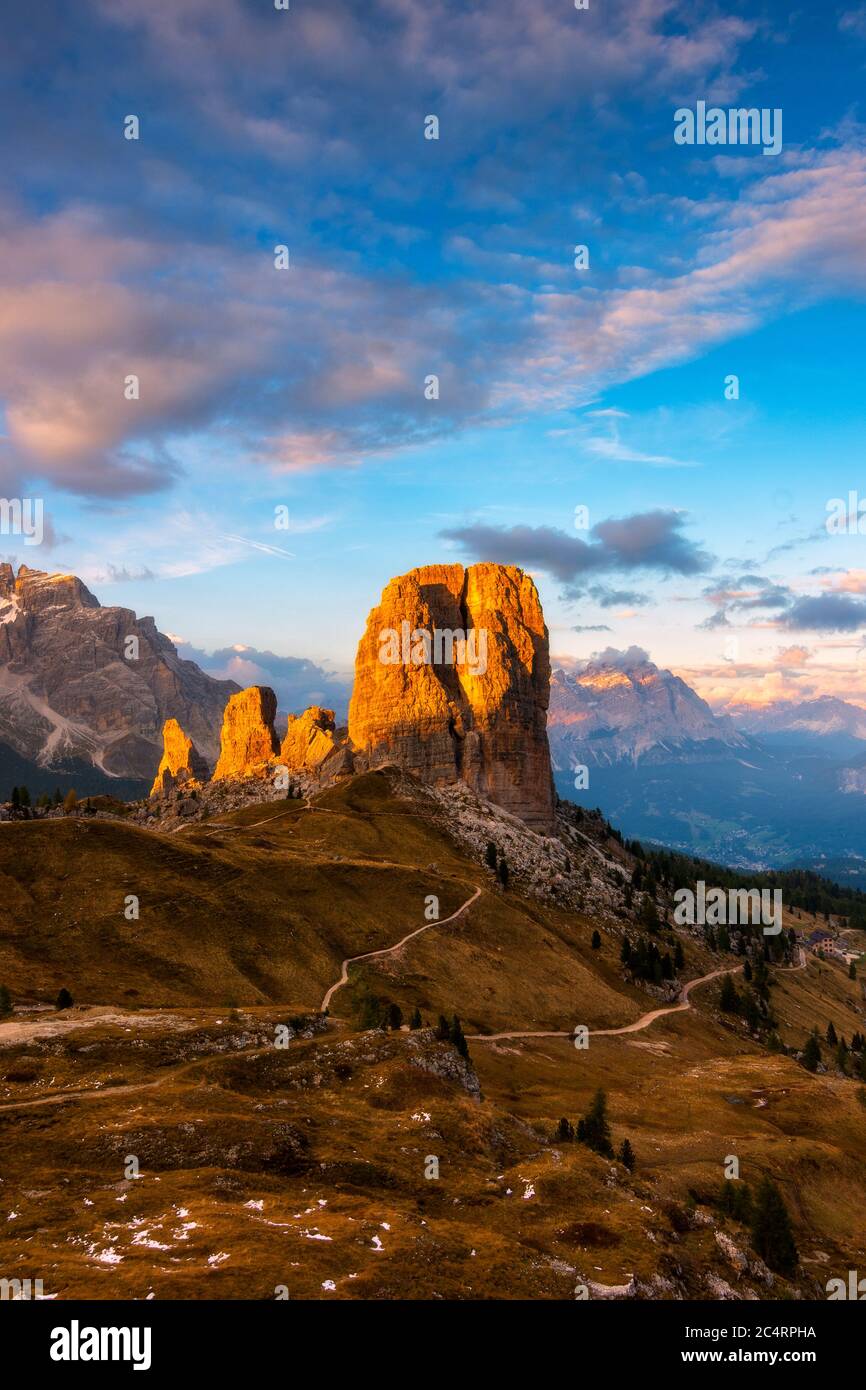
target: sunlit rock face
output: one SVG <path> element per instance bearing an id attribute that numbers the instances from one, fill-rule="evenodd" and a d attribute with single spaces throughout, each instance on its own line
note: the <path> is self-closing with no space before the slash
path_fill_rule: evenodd
<path id="1" fill-rule="evenodd" d="M 371 611 L 358 650 L 349 719 L 349 737 L 357 768 L 394 762 L 435 785 L 461 782 L 540 829 L 552 826 L 554 800 L 546 726 L 550 679 L 548 635 L 535 584 L 520 568 L 490 563 L 422 567 L 389 582 L 378 606 Z"/>
<path id="2" fill-rule="evenodd" d="M 280 750 L 274 726 L 277 707 L 276 695 L 270 687 L 252 686 L 232 696 L 225 707 L 221 735 L 221 751 L 214 773 L 214 780 L 253 777 L 265 778 L 278 761 Z"/>
<path id="3" fill-rule="evenodd" d="M 291 771 L 316 771 L 335 749 L 337 742 L 334 711 L 313 705 L 299 716 L 289 715 L 286 735 L 281 746 L 280 755 L 281 763 Z"/>
<path id="4" fill-rule="evenodd" d="M 172 788 L 206 781 L 209 775 L 208 765 L 195 748 L 192 740 L 186 735 L 176 719 L 168 719 L 163 726 L 163 753 L 151 791 L 151 796 Z"/>

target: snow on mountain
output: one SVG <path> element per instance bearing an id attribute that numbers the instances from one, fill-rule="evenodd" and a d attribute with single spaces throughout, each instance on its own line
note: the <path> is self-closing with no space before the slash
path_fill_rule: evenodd
<path id="1" fill-rule="evenodd" d="M 745 732 L 757 734 L 804 733 L 825 736 L 844 734 L 856 739 L 866 741 L 866 710 L 835 697 L 826 696 L 807 701 L 778 703 L 759 709 L 739 708 L 730 712 L 737 727 Z"/>
<path id="2" fill-rule="evenodd" d="M 716 716 L 706 702 L 688 684 L 668 670 L 659 669 L 640 648 L 631 648 L 627 652 L 607 651 L 573 671 L 558 669 L 553 672 L 548 730 L 555 770 L 564 770 L 582 762 L 609 765 L 621 762 L 686 760 L 698 753 L 747 751 L 751 741 L 737 730 L 729 718 Z"/>
<path id="3" fill-rule="evenodd" d="M 21 566 L 16 575 L 9 564 L 0 564 L 0 744 L 39 767 L 55 767 L 75 758 L 114 778 L 151 778 L 161 755 L 161 728 L 166 718 L 177 718 L 206 756 L 215 761 L 223 708 L 238 685 L 206 675 L 194 662 L 181 659 L 170 639 L 158 631 L 153 620 L 121 607 L 104 607 L 75 575 L 45 573 Z"/>

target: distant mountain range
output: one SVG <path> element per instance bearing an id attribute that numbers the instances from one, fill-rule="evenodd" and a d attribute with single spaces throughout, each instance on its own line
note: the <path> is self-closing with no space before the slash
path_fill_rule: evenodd
<path id="1" fill-rule="evenodd" d="M 643 651 L 610 652 L 574 671 L 553 672 L 548 730 L 556 784 L 560 797 L 600 808 L 626 834 L 743 867 L 764 868 L 792 865 L 815 868 L 853 886 L 866 887 L 866 819 L 861 798 L 866 792 L 866 711 L 833 697 L 773 705 L 760 710 L 741 709 L 719 717 L 685 681 L 649 661 Z M 586 767 L 589 787 L 576 786 L 576 768 Z"/>
<path id="2" fill-rule="evenodd" d="M 643 650 L 609 651 L 578 669 L 552 672 L 548 731 L 556 788 L 561 797 L 600 809 L 627 835 L 741 867 L 809 866 L 854 886 L 866 886 L 866 710 L 832 697 L 717 715 L 686 681 L 652 663 Z M 207 674 L 195 661 L 182 659 L 171 639 L 129 609 L 102 605 L 78 577 L 0 565 L 0 799 L 24 782 L 33 793 L 72 786 L 85 795 L 108 789 L 123 797 L 147 792 L 161 755 L 163 721 L 176 718 L 212 767 L 217 757 L 223 709 L 239 685 Z M 586 767 L 589 787 L 574 785 L 578 767 Z"/>
<path id="3" fill-rule="evenodd" d="M 555 771 L 572 766 L 576 760 L 607 767 L 626 761 L 666 762 L 673 758 L 680 760 L 749 747 L 750 740 L 736 730 L 730 719 L 717 717 L 706 702 L 680 678 L 656 666 L 641 655 L 617 664 L 612 660 L 591 662 L 578 672 L 553 671 L 548 726 Z"/>

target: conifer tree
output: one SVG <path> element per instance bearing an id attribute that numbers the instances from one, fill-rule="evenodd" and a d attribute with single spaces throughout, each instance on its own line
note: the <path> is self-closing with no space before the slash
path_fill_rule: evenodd
<path id="1" fill-rule="evenodd" d="M 635 1166 L 635 1155 L 629 1140 L 625 1138 L 622 1143 L 618 1155 L 619 1162 L 623 1164 L 629 1171 L 633 1171 Z"/>
<path id="2" fill-rule="evenodd" d="M 720 1008 L 725 1012 L 734 1013 L 738 1013 L 740 1008 L 740 998 L 732 979 L 730 975 L 725 975 L 722 982 L 720 997 Z"/>
<path id="3" fill-rule="evenodd" d="M 458 1016 L 454 1015 L 449 1030 L 449 1039 L 463 1057 L 468 1059 L 469 1055 L 468 1045 L 464 1036 L 460 1020 Z"/>
<path id="4" fill-rule="evenodd" d="M 589 1110 L 578 1125 L 578 1139 L 603 1157 L 614 1158 L 610 1130 L 606 1114 L 606 1096 L 601 1087 L 596 1093 Z"/>
<path id="5" fill-rule="evenodd" d="M 755 1198 L 751 1222 L 752 1245 L 770 1269 L 781 1274 L 790 1274 L 795 1270 L 798 1262 L 798 1254 L 787 1209 L 779 1189 L 768 1176 L 762 1180 Z"/>
<path id="6" fill-rule="evenodd" d="M 802 1056 L 802 1064 L 809 1072 L 815 1072 L 821 1060 L 821 1051 L 817 1036 L 813 1033 L 808 1037 Z"/>
<path id="7" fill-rule="evenodd" d="M 602 943 L 600 934 L 597 929 L 592 932 L 591 947 L 594 950 L 599 950 Z"/>
<path id="8" fill-rule="evenodd" d="M 492 842 L 488 842 L 485 857 L 487 866 L 495 872 L 497 868 L 497 852 L 496 845 Z"/>
<path id="9" fill-rule="evenodd" d="M 58 1011 L 72 1006 L 74 1001 L 69 991 L 65 987 L 60 989 L 55 1003 L 55 1007 Z"/>

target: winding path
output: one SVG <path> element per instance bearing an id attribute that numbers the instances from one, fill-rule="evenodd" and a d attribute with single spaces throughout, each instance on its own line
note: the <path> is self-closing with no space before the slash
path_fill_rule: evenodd
<path id="1" fill-rule="evenodd" d="M 647 1012 L 631 1024 L 618 1028 L 602 1030 L 589 1030 L 588 1037 L 616 1036 L 642 1031 L 663 1016 L 689 1010 L 691 1006 L 688 997 L 692 990 L 720 976 L 742 971 L 741 964 L 720 969 L 686 983 L 681 992 L 681 1000 L 677 1004 Z M 493 1042 L 526 1038 L 573 1038 L 574 1032 L 546 1031 L 513 1031 L 493 1034 L 466 1034 L 467 1038 L 480 1042 Z M 800 964 L 792 967 L 776 967 L 796 970 L 806 968 L 806 952 L 800 947 Z"/>
<path id="2" fill-rule="evenodd" d="M 351 964 L 364 960 L 387 956 L 396 952 L 409 941 L 432 928 L 444 926 L 460 917 L 479 897 L 482 890 L 477 886 L 472 896 L 447 918 L 426 923 L 405 936 L 393 946 L 372 951 L 343 960 L 341 978 L 327 990 L 320 1008 L 320 1012 L 325 1012 L 334 994 L 348 983 L 348 969 Z"/>

